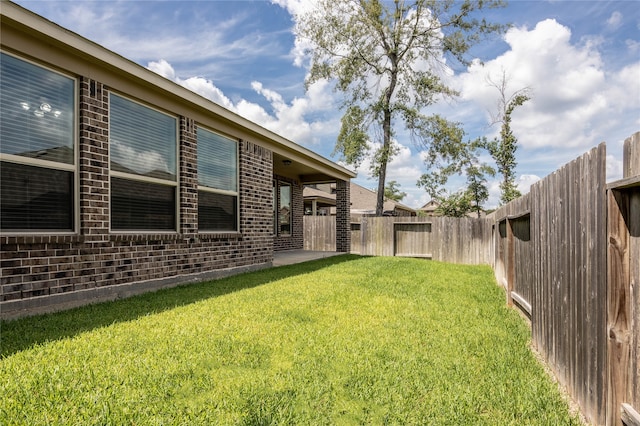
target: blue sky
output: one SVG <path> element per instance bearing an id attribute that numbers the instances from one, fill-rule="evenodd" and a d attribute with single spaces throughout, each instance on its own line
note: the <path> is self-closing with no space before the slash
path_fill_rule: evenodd
<path id="1" fill-rule="evenodd" d="M 603 141 L 608 143 L 608 181 L 621 178 L 623 140 L 640 129 L 640 1 L 532 1 L 512 0 L 506 8 L 491 12 L 491 20 L 514 25 L 507 33 L 475 48 L 472 53 L 484 63 L 465 68 L 456 67 L 449 83 L 462 93 L 457 101 L 435 105 L 431 110 L 463 124 L 469 137 L 497 135 L 499 128 L 490 126 L 490 111 L 495 110 L 498 92 L 487 84 L 487 78 L 497 79 L 504 72 L 509 76 L 510 90 L 529 87 L 533 98 L 514 113 L 512 127 L 519 142 L 517 174 L 520 187 L 526 193 L 529 185 Z M 115 1 L 111 0 L 49 1 L 20 0 L 16 3 L 208 98 L 291 140 L 335 161 L 332 153 L 340 122 L 340 96 L 333 92 L 330 81 L 317 83 L 304 92 L 304 80 L 307 72 L 300 43 L 292 32 L 296 14 L 309 7 L 311 0 L 211 1 Z M 425 192 L 416 186 L 417 178 L 426 171 L 421 154 L 404 135 L 398 133 L 399 154 L 390 165 L 387 180 L 396 180 L 407 195 L 403 203 L 418 208 L 430 199 Z M 359 169 L 356 183 L 369 188 L 377 186 L 364 163 Z M 498 201 L 498 184 L 490 182 L 491 196 L 487 206 L 495 206 Z M 457 190 L 457 182 L 453 181 L 449 189 Z"/>

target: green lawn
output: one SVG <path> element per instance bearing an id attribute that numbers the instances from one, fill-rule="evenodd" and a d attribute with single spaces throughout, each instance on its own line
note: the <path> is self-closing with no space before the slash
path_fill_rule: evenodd
<path id="1" fill-rule="evenodd" d="M 529 350 L 529 332 L 526 323 L 516 312 L 505 307 L 504 292 L 496 286 L 490 267 L 463 266 L 413 259 L 360 257 L 346 255 L 158 292 L 130 299 L 1 324 L 0 393 L 0 425 L 82 424 L 145 425 L 377 424 L 425 425 L 580 424 L 571 414 L 560 393 Z"/>

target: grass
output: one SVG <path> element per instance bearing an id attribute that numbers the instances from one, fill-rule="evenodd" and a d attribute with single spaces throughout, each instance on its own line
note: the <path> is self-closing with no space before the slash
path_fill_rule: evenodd
<path id="1" fill-rule="evenodd" d="M 412 259 L 359 257 L 346 255 L 157 292 L 126 300 L 86 307 L 65 312 L 2 323 L 0 362 L 0 425 L 86 424 L 207 425 L 438 424 L 579 424 L 578 418 L 571 415 L 559 391 L 529 350 L 529 329 L 517 312 L 504 307 L 504 293 L 497 287 L 489 267 L 462 266 Z"/>

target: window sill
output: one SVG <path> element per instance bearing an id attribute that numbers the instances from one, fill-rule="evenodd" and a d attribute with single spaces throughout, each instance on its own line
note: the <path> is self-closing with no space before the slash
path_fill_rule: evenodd
<path id="1" fill-rule="evenodd" d="M 220 231 L 216 232 L 214 231 L 210 232 L 202 231 L 195 236 L 191 237 L 203 241 L 207 241 L 225 239 L 238 239 L 242 237 L 242 233 L 235 231 Z"/>
<path id="2" fill-rule="evenodd" d="M 52 234 L 44 235 L 40 234 L 36 235 L 32 234 L 14 234 L 12 235 L 4 235 L 0 236 L 0 244 L 35 244 L 58 243 L 80 243 L 84 242 L 84 237 L 77 234 Z"/>
<path id="3" fill-rule="evenodd" d="M 160 241 L 175 241 L 183 238 L 182 234 L 167 232 L 169 233 L 141 232 L 134 232 L 128 233 L 111 233 L 109 237 L 110 241 L 120 242 L 127 241 L 143 241 L 147 242 Z"/>

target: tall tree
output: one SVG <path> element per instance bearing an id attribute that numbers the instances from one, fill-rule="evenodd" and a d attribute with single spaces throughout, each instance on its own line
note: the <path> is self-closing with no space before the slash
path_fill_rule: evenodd
<path id="1" fill-rule="evenodd" d="M 500 97 L 498 101 L 498 108 L 492 124 L 501 124 L 500 137 L 488 143 L 487 147 L 497 166 L 498 173 L 502 174 L 502 180 L 500 184 L 501 193 L 500 198 L 501 203 L 505 204 L 512 200 L 521 196 L 520 192 L 517 188 L 515 181 L 515 169 L 517 165 L 515 154 L 517 150 L 517 139 L 511 129 L 512 114 L 517 107 L 521 106 L 530 99 L 530 92 L 529 88 L 519 89 L 509 96 L 507 96 L 507 89 L 508 79 L 504 70 L 500 82 L 495 82 L 489 79 L 489 84 L 496 88 L 500 93 Z"/>
<path id="2" fill-rule="evenodd" d="M 484 37 L 502 30 L 502 26 L 480 19 L 481 10 L 504 6 L 502 0 L 417 0 L 411 1 L 397 0 L 390 2 L 379 0 L 318 0 L 312 11 L 298 18 L 296 29 L 298 35 L 311 42 L 311 65 L 307 85 L 323 79 L 336 81 L 336 90 L 344 94 L 342 126 L 334 152 L 341 154 L 347 163 L 356 166 L 367 156 L 373 141 L 378 147 L 371 157 L 372 172 L 378 179 L 376 214 L 382 216 L 387 165 L 396 153 L 393 149 L 394 119 L 401 118 L 412 137 L 418 137 L 428 117 L 422 111 L 440 98 L 456 96 L 456 92 L 443 81 L 446 67 L 455 62 L 467 65 L 468 50 Z"/>

